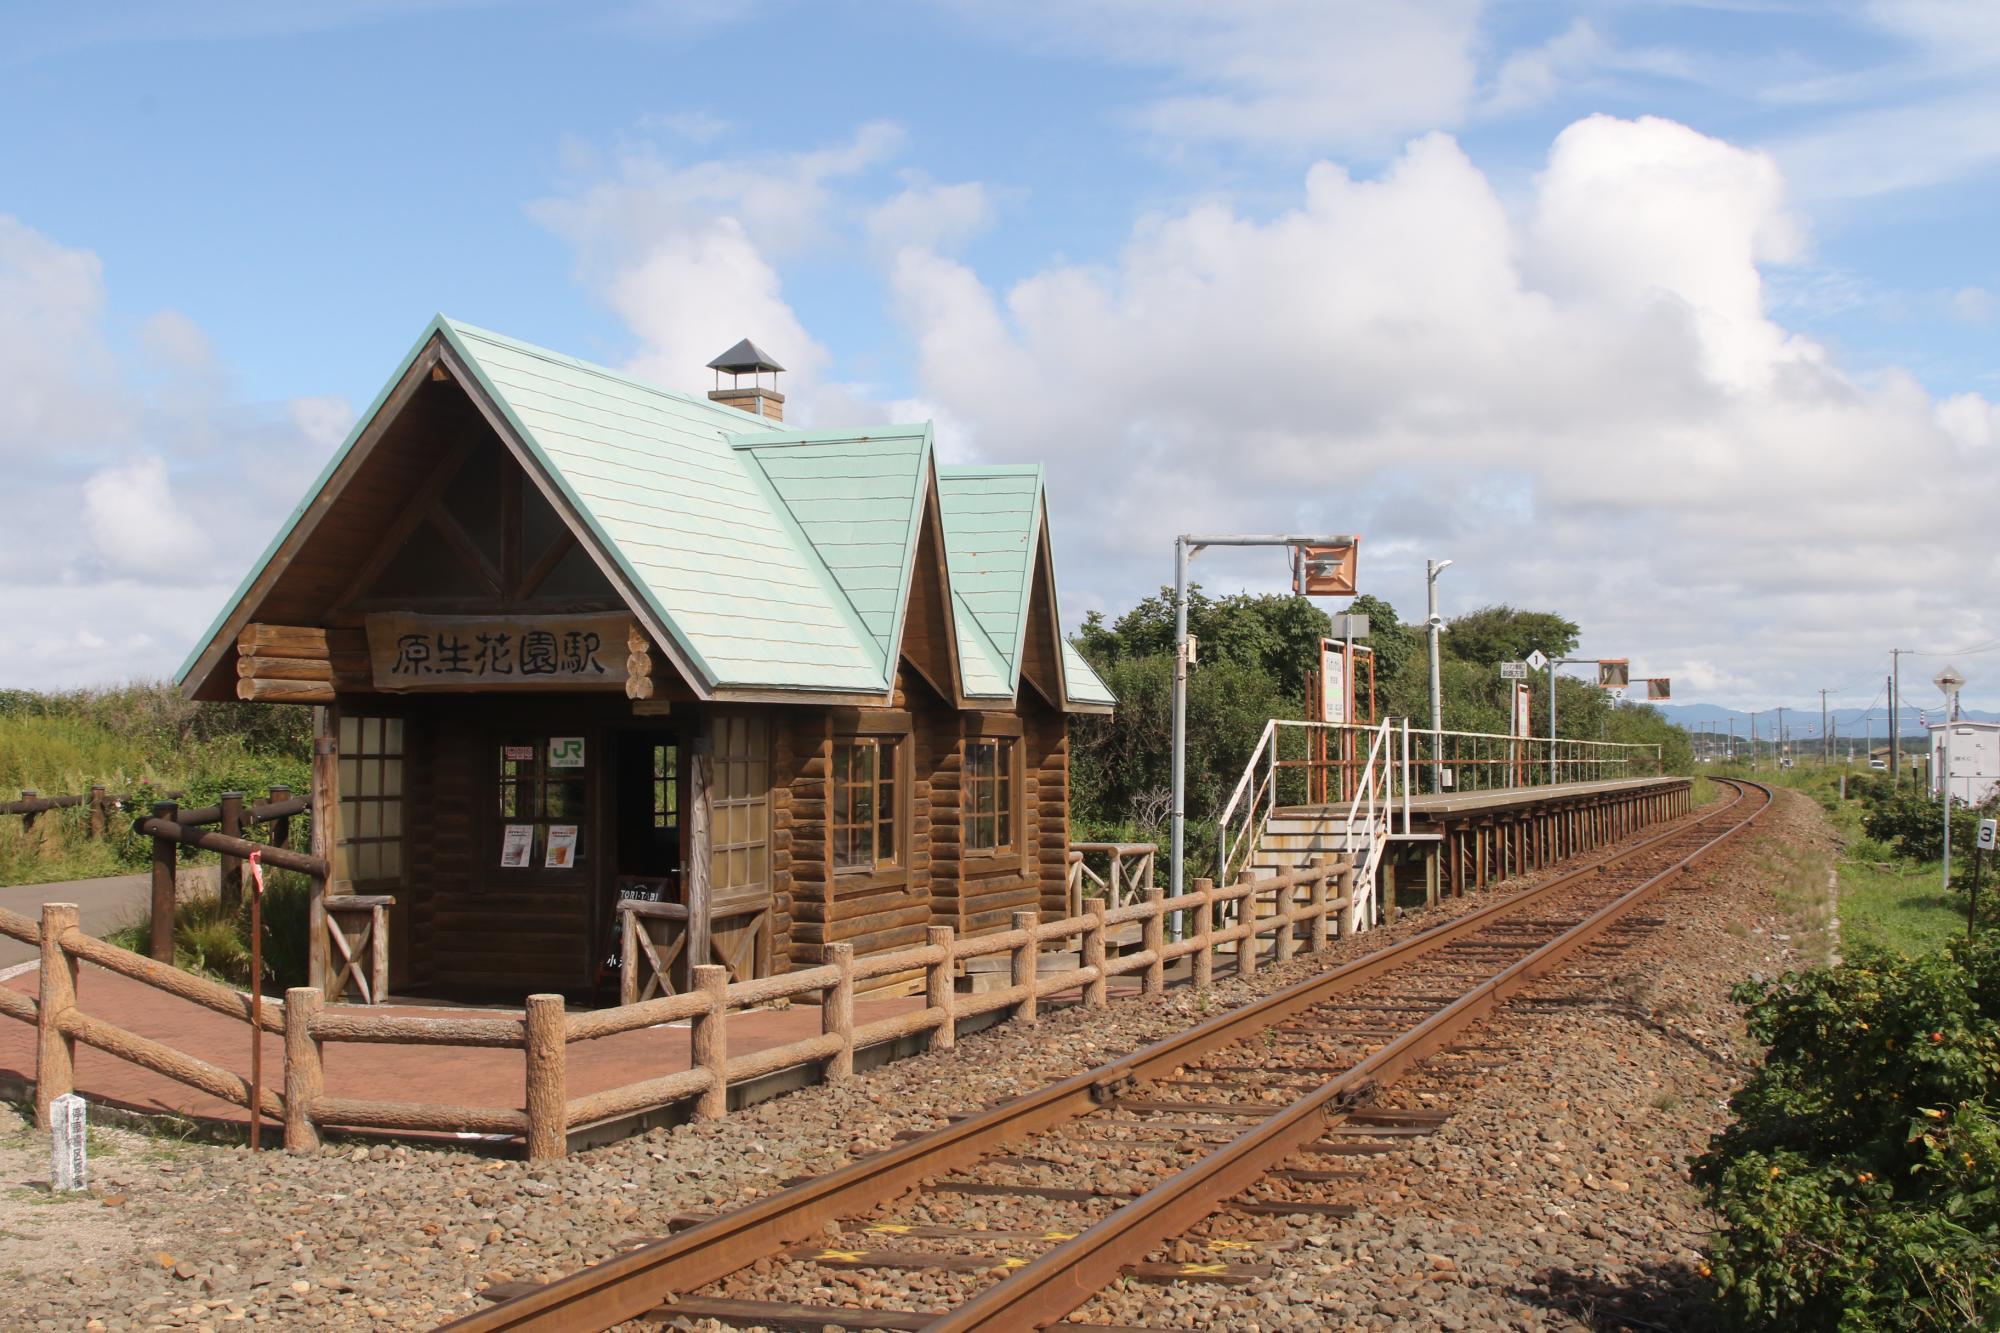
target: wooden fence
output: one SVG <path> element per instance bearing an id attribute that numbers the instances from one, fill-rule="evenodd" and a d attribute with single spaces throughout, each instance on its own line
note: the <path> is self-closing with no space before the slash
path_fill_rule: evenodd
<path id="1" fill-rule="evenodd" d="M 1092 1009 L 1110 1004 L 1109 979 L 1137 973 L 1143 996 L 1162 993 L 1168 965 L 1186 956 L 1196 987 L 1210 985 L 1218 958 L 1232 956 L 1239 975 L 1325 947 L 1330 937 L 1358 929 L 1373 911 L 1349 858 L 1330 858 L 1291 874 L 1218 886 L 1204 879 L 1171 901 L 1152 888 L 1141 901 L 1115 907 L 1094 896 L 1076 916 L 1042 923 L 1035 912 L 1015 912 L 1009 930 L 959 940 L 950 927 L 931 927 L 924 945 L 856 959 L 849 944 L 824 945 L 821 965 L 731 984 L 723 966 L 697 965 L 688 990 L 603 1010 L 569 1013 L 558 995 L 531 995 L 522 1014 L 437 1017 L 326 1007 L 322 988 L 296 987 L 263 1013 L 263 1028 L 284 1036 L 283 1092 L 260 1091 L 258 1111 L 283 1122 L 287 1149 L 309 1151 L 326 1127 L 412 1132 L 470 1132 L 519 1136 L 534 1160 L 564 1156 L 570 1130 L 691 1101 L 697 1118 L 723 1117 L 728 1087 L 799 1065 L 817 1065 L 828 1082 L 850 1077 L 857 1049 L 919 1035 L 931 1051 L 953 1048 L 960 1020 L 1002 1009 L 1016 1022 L 1035 1023 L 1041 1002 L 1070 991 Z M 253 1099 L 246 1079 L 80 1012 L 76 1000 L 77 963 L 87 960 L 249 1024 L 249 1001 L 233 990 L 115 948 L 78 931 L 74 906 L 50 904 L 39 922 L 0 910 L 0 931 L 41 947 L 43 976 L 38 1000 L 0 987 L 0 1012 L 38 1027 L 37 1112 L 43 1124 L 50 1100 L 73 1089 L 73 1046 L 78 1040 L 245 1108 Z M 359 1100 L 328 1096 L 324 1090 L 323 1047 L 337 1042 L 499 1048 L 523 1052 L 523 1105 L 518 1108 Z M 575 1098 L 567 1092 L 567 1049 L 574 1044 L 680 1021 L 688 1022 L 690 1067 Z M 822 1022 L 819 1034 L 756 1052 L 731 1056 L 728 1029 L 731 1015 L 805 995 L 817 998 Z M 922 1007 L 857 1026 L 853 1001 L 858 982 L 914 970 L 925 976 Z M 1007 954 L 1011 985 L 963 995 L 955 987 L 961 962 Z M 1045 971 L 1045 950 L 1074 940 L 1078 965 Z M 1111 933 L 1132 922 L 1140 927 L 1137 949 L 1117 955 L 1110 947 Z"/>
<path id="2" fill-rule="evenodd" d="M 1149 843 L 1071 842 L 1069 855 L 1066 900 L 1068 911 L 1073 915 L 1080 913 L 1084 897 L 1094 889 L 1114 908 L 1139 900 L 1152 888 L 1157 847 Z M 1091 858 L 1104 857 L 1105 869 L 1101 874 L 1090 864 Z"/>

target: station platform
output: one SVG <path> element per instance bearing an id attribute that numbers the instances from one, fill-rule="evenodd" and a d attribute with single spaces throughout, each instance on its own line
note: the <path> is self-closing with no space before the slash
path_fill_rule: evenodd
<path id="1" fill-rule="evenodd" d="M 1421 878 L 1425 903 L 1468 892 L 1597 848 L 1688 811 L 1692 786 L 1689 777 L 1660 776 L 1537 785 L 1504 789 L 1411 795 L 1406 828 L 1402 821 L 1403 801 L 1392 802 L 1386 853 L 1378 886 L 1385 918 L 1394 918 L 1401 894 Z M 1354 850 L 1333 840 L 1348 811 L 1345 804 L 1285 805 L 1273 810 L 1264 841 L 1274 849 L 1264 854 L 1274 867 L 1283 869 L 1313 854 Z"/>

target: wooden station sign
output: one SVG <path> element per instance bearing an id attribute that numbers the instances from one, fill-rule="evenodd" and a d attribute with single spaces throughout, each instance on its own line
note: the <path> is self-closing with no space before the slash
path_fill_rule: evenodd
<path id="1" fill-rule="evenodd" d="M 375 613 L 365 617 L 373 686 L 381 691 L 475 691 L 498 692 L 551 688 L 623 690 L 627 677 L 627 638 L 633 624 L 624 613 L 565 615 L 432 616 L 400 613 Z"/>

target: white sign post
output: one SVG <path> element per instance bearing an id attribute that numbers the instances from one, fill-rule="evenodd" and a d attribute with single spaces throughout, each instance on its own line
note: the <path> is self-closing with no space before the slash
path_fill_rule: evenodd
<path id="1" fill-rule="evenodd" d="M 1526 679 L 1529 665 L 1526 661 L 1507 661 L 1499 664 L 1499 672 L 1502 679 L 1518 681 Z"/>
<path id="2" fill-rule="evenodd" d="M 80 1191 L 87 1188 L 87 1124 L 86 1103 L 81 1096 L 71 1093 L 53 1099 L 50 1105 L 51 1131 L 51 1190 L 58 1192 Z"/>

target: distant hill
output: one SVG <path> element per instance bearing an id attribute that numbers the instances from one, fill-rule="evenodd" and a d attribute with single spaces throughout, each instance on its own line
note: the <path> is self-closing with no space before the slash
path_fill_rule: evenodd
<path id="1" fill-rule="evenodd" d="M 1653 703 L 1667 720 L 1692 732 L 1707 724 L 1726 732 L 1733 718 L 1738 737 L 1749 736 L 1750 713 L 1703 703 Z M 1886 740 L 1887 730 L 1883 709 L 1867 710 L 1856 708 L 1832 708 L 1827 711 L 1833 733 L 1840 737 L 1871 735 Z M 1820 716 L 1817 700 L 1806 706 L 1785 708 L 1785 729 L 1790 739 L 1817 738 Z M 1919 712 L 1935 721 L 1943 711 L 1925 701 L 1921 706 L 1906 694 L 1900 735 L 1922 739 L 1926 734 Z M 1776 709 L 1757 711 L 1757 731 L 1760 739 L 1774 738 L 1777 718 Z M 1967 709 L 1961 715 L 1970 720 L 2000 721 L 2000 713 Z"/>

